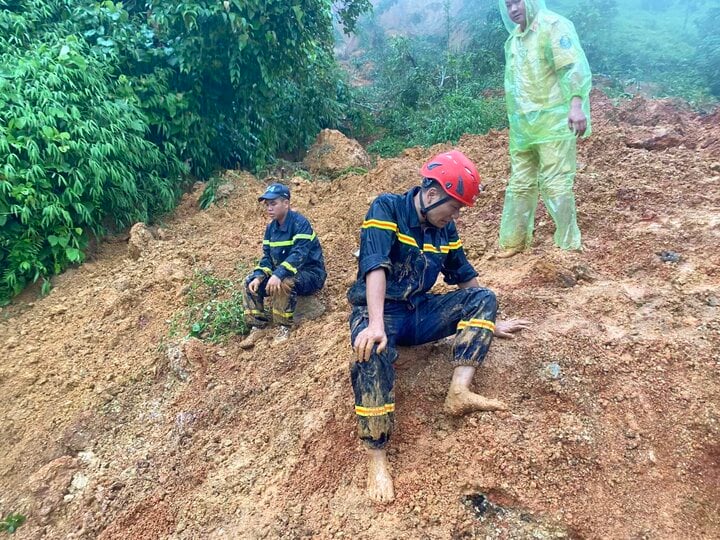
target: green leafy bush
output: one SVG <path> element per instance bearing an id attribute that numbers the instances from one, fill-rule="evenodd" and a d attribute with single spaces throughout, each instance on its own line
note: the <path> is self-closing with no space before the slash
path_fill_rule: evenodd
<path id="1" fill-rule="evenodd" d="M 696 60 L 699 64 L 704 66 L 702 74 L 707 82 L 709 88 L 713 95 L 720 98 L 720 35 L 717 30 L 717 21 L 720 20 L 720 7 L 716 7 L 709 10 L 707 16 L 700 19 L 697 24 L 699 33 L 701 37 L 696 50 Z"/>
<path id="2" fill-rule="evenodd" d="M 71 36 L 63 42 L 41 44 L 30 50 L 2 55 L 0 81 L 0 233 L 0 264 L 3 270 L 0 282 L 0 298 L 7 298 L 41 276 L 58 273 L 70 264 L 81 262 L 89 233 L 102 234 L 106 215 L 111 214 L 116 225 L 122 227 L 173 207 L 178 193 L 178 177 L 182 170 L 181 164 L 145 138 L 148 127 L 144 115 L 134 102 L 134 96 L 126 78 L 113 80 L 105 66 L 89 53 L 85 43 Z"/>
<path id="3" fill-rule="evenodd" d="M 82 0 L 0 0 L 0 302 L 6 302 L 28 283 L 58 273 L 71 264 L 82 262 L 89 235 L 101 235 L 109 226 L 124 227 L 135 221 L 146 221 L 174 207 L 188 171 L 204 180 L 220 166 L 241 166 L 257 169 L 272 160 L 277 152 L 294 150 L 310 141 L 322 127 L 332 127 L 343 113 L 347 93 L 332 56 L 331 2 L 324 0 L 304 0 L 298 4 L 277 0 L 160 0 L 119 2 Z M 369 4 L 366 0 L 345 0 L 337 5 L 342 22 L 350 28 Z"/>
<path id="4" fill-rule="evenodd" d="M 214 343 L 223 343 L 230 335 L 241 335 L 247 332 L 244 320 L 244 310 L 242 296 L 243 280 L 221 279 L 209 272 L 197 272 L 194 277 L 186 296 L 186 307 L 172 320 L 170 332 L 172 338 L 182 332 L 189 337 L 194 337 Z"/>
<path id="5" fill-rule="evenodd" d="M 4 519 L 0 520 L 0 532 L 6 532 L 10 534 L 16 532 L 19 527 L 24 524 L 27 518 L 23 514 L 13 513 L 8 515 Z"/>
<path id="6" fill-rule="evenodd" d="M 501 87 L 504 62 L 503 43 L 508 36 L 497 8 L 468 4 L 454 21 L 449 14 L 449 4 L 445 1 L 445 34 L 431 35 L 386 37 L 376 20 L 369 20 L 361 36 L 368 51 L 366 60 L 373 65 L 373 85 L 355 90 L 353 97 L 356 106 L 351 117 L 352 126 L 350 130 L 352 135 L 373 140 L 367 149 L 383 156 L 395 155 L 408 146 L 429 145 L 450 141 L 455 142 L 465 133 L 481 134 L 507 125 L 504 101 L 492 96 L 492 89 Z M 450 29 L 465 28 L 469 38 L 461 49 L 451 44 Z"/>

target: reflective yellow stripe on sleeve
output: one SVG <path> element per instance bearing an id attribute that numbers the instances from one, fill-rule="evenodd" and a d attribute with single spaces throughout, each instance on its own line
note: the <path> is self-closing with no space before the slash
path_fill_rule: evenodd
<path id="1" fill-rule="evenodd" d="M 295 234 L 291 240 L 281 241 L 275 241 L 263 240 L 263 244 L 272 247 L 285 247 L 294 245 L 295 242 L 299 240 L 306 240 L 313 241 L 316 237 L 316 233 L 310 234 Z"/>
<path id="2" fill-rule="evenodd" d="M 362 229 L 375 228 L 395 232 L 398 239 L 401 243 L 415 247 L 420 249 L 415 239 L 411 236 L 400 232 L 397 224 L 393 222 L 370 219 L 363 222 Z M 432 253 L 449 253 L 450 251 L 462 248 L 462 242 L 458 240 L 449 243 L 448 245 L 443 245 L 438 248 L 430 244 L 423 244 L 422 251 Z"/>
<path id="3" fill-rule="evenodd" d="M 375 228 L 397 232 L 398 230 L 398 226 L 395 222 L 384 221 L 373 219 L 363 221 L 362 228 L 365 229 L 371 228 Z"/>
<path id="4" fill-rule="evenodd" d="M 292 246 L 294 242 L 292 241 L 294 240 L 281 241 L 273 242 L 268 240 L 264 240 L 262 245 L 267 245 L 271 247 L 279 247 Z"/>
<path id="5" fill-rule="evenodd" d="M 296 268 L 286 261 L 284 261 L 280 264 L 294 274 L 295 274 L 299 271 Z"/>
<path id="6" fill-rule="evenodd" d="M 262 267 L 259 266 L 255 267 L 255 270 L 260 270 L 264 272 L 265 274 L 270 275 L 272 274 L 272 269 L 271 269 L 267 267 Z"/>
<path id="7" fill-rule="evenodd" d="M 398 240 L 402 243 L 415 247 L 419 249 L 419 247 L 415 239 L 412 237 L 399 232 L 395 233 L 397 234 Z"/>

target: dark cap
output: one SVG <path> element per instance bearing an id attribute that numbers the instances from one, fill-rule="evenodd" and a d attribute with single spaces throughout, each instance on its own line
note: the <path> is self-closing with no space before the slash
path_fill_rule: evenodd
<path id="1" fill-rule="evenodd" d="M 290 199 L 290 192 L 289 188 L 285 185 L 280 183 L 273 183 L 268 186 L 264 194 L 258 198 L 258 201 L 269 200 L 280 198 Z"/>

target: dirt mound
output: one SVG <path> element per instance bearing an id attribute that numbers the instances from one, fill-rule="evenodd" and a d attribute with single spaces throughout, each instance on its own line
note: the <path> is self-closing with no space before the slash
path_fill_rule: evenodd
<path id="1" fill-rule="evenodd" d="M 508 260 L 493 258 L 507 172 L 507 132 L 464 137 L 458 147 L 477 163 L 487 187 L 475 208 L 462 212 L 458 226 L 470 257 L 500 301 L 501 317 L 523 316 L 535 321 L 532 330 L 512 341 L 497 341 L 475 380 L 478 391 L 511 404 L 509 412 L 452 419 L 441 412 L 450 372 L 448 342 L 401 350 L 398 363 L 397 432 L 389 455 L 398 499 L 386 508 L 374 507 L 364 499 L 364 453 L 356 438 L 348 366 L 350 354 L 345 293 L 355 274 L 358 231 L 369 202 L 379 193 L 414 186 L 422 160 L 447 146 L 407 150 L 401 158 L 383 159 L 366 175 L 350 174 L 330 183 L 293 178 L 293 203 L 310 218 L 322 242 L 329 270 L 327 286 L 320 295 L 326 313 L 300 325 L 287 344 L 241 351 L 235 338 L 222 345 L 168 339 L 172 319 L 183 307 L 193 275 L 200 270 L 239 280 L 258 258 L 266 217 L 256 198 L 265 185 L 246 173 L 228 172 L 225 180 L 234 186 L 221 204 L 199 212 L 200 187 L 187 196 L 134 260 L 124 239 L 103 241 L 91 261 L 56 278 L 50 295 L 39 300 L 31 290 L 1 314 L 0 415 L 0 511 L 28 515 L 16 538 L 392 538 L 708 538 L 720 536 L 720 254 L 720 188 L 715 156 L 685 144 L 651 151 L 626 146 L 627 134 L 639 127 L 618 120 L 619 111 L 600 99 L 595 101 L 595 135 L 580 144 L 577 199 L 586 252 L 573 255 L 558 254 L 551 245 L 552 223 L 542 206 L 538 208 L 536 242 L 531 252 Z M 719 138 L 718 127 L 682 110 L 680 126 L 703 125 L 703 136 Z M 678 120 L 652 114 L 647 129 Z"/>
<path id="2" fill-rule="evenodd" d="M 370 165 L 370 158 L 362 146 L 356 141 L 348 138 L 337 130 L 326 129 L 321 131 L 313 145 L 309 150 L 304 160 L 304 164 L 312 173 L 331 177 L 335 177 L 354 168 L 368 169 Z"/>
<path id="3" fill-rule="evenodd" d="M 705 156 L 720 156 L 720 141 L 718 140 L 716 127 L 720 118 L 720 108 L 707 115 L 698 114 L 680 100 L 670 99 L 653 100 L 640 96 L 614 107 L 609 99 L 598 92 L 594 92 L 593 97 L 596 110 L 601 111 L 601 122 L 613 124 L 624 132 L 624 142 L 628 147 L 647 150 L 661 151 L 677 147 L 696 149 Z"/>

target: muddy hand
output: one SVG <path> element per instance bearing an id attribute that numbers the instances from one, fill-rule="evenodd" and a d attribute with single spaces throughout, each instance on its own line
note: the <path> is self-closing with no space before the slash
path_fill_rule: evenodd
<path id="1" fill-rule="evenodd" d="M 368 326 L 357 335 L 353 346 L 356 356 L 357 362 L 363 362 L 369 360 L 372 353 L 373 346 L 377 343 L 377 353 L 381 353 L 385 348 L 387 344 L 387 337 L 383 327 L 376 327 Z"/>
<path id="2" fill-rule="evenodd" d="M 257 294 L 258 290 L 259 287 L 261 283 L 261 279 L 259 278 L 254 278 L 250 283 L 248 286 L 249 291 L 253 294 Z"/>
<path id="3" fill-rule="evenodd" d="M 269 280 L 266 287 L 266 291 L 271 295 L 281 292 L 282 286 L 282 281 L 276 275 L 272 275 Z"/>
<path id="4" fill-rule="evenodd" d="M 511 320 L 496 322 L 494 336 L 500 338 L 513 339 L 515 333 L 525 329 L 529 329 L 532 322 L 524 319 L 509 319 Z"/>

